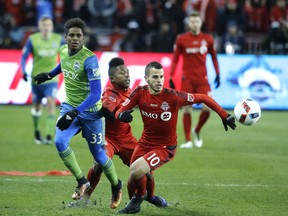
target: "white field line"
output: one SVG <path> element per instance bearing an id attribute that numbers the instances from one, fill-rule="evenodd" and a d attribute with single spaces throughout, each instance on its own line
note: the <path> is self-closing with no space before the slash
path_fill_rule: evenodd
<path id="1" fill-rule="evenodd" d="M 244 187 L 257 188 L 261 187 L 264 188 L 288 188 L 288 185 L 278 185 L 258 184 L 225 184 L 217 183 L 219 184 L 201 183 L 162 183 L 156 182 L 157 185 L 176 185 L 191 186 L 195 186 L 214 187 L 241 187 L 246 188 Z M 5 178 L 1 179 L 0 177 L 0 183 L 1 181 L 10 182 L 15 182 L 19 181 L 24 182 L 61 182 L 74 181 L 74 179 L 73 178 L 69 179 L 65 178 L 56 179 L 44 178 L 46 179 L 40 178 L 35 178 L 31 179 L 27 178 Z M 108 181 L 107 181 L 103 180 L 105 181 L 100 181 L 100 183 L 108 183 Z M 122 183 L 125 185 L 125 182 Z"/>

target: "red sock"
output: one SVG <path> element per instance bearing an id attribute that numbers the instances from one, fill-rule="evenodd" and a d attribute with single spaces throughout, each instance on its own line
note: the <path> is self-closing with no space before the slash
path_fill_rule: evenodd
<path id="1" fill-rule="evenodd" d="M 136 191 L 136 189 L 133 181 L 131 177 L 129 177 L 127 187 L 129 199 L 131 199 L 135 193 Z"/>
<path id="2" fill-rule="evenodd" d="M 87 191 L 87 194 L 90 196 L 93 192 L 100 180 L 100 178 L 102 174 L 103 170 L 102 169 L 99 165 L 96 165 L 89 169 L 87 176 L 87 180 L 91 183 L 90 184 L 91 189 Z"/>
<path id="3" fill-rule="evenodd" d="M 133 179 L 134 184 L 136 189 L 136 195 L 139 196 L 144 196 L 146 193 L 146 188 L 147 180 L 146 175 L 143 175 L 143 176 L 137 179 Z"/>
<path id="4" fill-rule="evenodd" d="M 154 197 L 154 192 L 155 184 L 154 177 L 152 173 L 147 173 L 149 174 L 146 174 L 147 179 L 146 186 L 147 193 L 147 197 L 152 198 Z"/>
<path id="5" fill-rule="evenodd" d="M 195 127 L 195 132 L 199 133 L 201 129 L 208 119 L 210 115 L 210 111 L 204 111 L 202 110 L 200 114 L 198 123 L 196 129 Z"/>
<path id="6" fill-rule="evenodd" d="M 184 113 L 183 116 L 183 124 L 185 136 L 186 141 L 190 141 L 191 139 L 191 124 L 192 126 L 191 114 L 189 113 Z"/>

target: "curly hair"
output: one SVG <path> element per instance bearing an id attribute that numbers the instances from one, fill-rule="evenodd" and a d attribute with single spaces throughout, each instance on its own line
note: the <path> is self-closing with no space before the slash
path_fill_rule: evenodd
<path id="1" fill-rule="evenodd" d="M 64 28 L 65 35 L 67 35 L 70 28 L 76 27 L 81 29 L 84 35 L 85 33 L 86 23 L 81 19 L 77 17 L 78 18 L 74 18 L 70 19 L 65 23 Z"/>

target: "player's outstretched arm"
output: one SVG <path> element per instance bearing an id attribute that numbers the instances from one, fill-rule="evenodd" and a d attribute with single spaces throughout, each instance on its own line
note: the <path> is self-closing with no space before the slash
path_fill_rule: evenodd
<path id="1" fill-rule="evenodd" d="M 50 73 L 41 73 L 39 74 L 34 77 L 34 80 L 38 86 L 39 85 L 42 83 L 47 82 L 45 81 L 50 80 L 53 78 L 48 74 Z"/>
<path id="2" fill-rule="evenodd" d="M 38 85 L 47 81 L 47 80 L 51 80 L 54 77 L 60 73 L 61 73 L 61 64 L 59 64 L 49 73 L 41 73 L 39 74 L 33 78 L 37 85 Z"/>

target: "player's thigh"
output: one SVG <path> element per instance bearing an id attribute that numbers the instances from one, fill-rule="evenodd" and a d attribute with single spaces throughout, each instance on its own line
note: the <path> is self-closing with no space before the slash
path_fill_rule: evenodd
<path id="1" fill-rule="evenodd" d="M 196 91 L 195 85 L 193 84 L 191 80 L 186 79 L 182 79 L 181 91 L 182 91 L 190 93 L 195 93 Z"/>
<path id="2" fill-rule="evenodd" d="M 32 85 L 32 102 L 35 104 L 40 104 L 44 96 L 43 91 L 43 86 L 39 85 Z"/>
<path id="3" fill-rule="evenodd" d="M 210 85 L 207 83 L 208 84 L 203 84 L 198 86 L 197 89 L 197 93 L 205 94 L 212 98 L 213 98 L 213 96 Z M 211 110 L 210 109 L 207 105 L 203 103 L 203 107 L 202 109 L 207 111 Z"/>
<path id="4" fill-rule="evenodd" d="M 43 86 L 43 93 L 46 98 L 52 98 L 56 99 L 57 95 L 57 90 L 58 92 L 57 86 L 58 88 L 58 83 L 56 82 L 51 82 L 53 83 L 48 83 L 42 84 Z"/>

